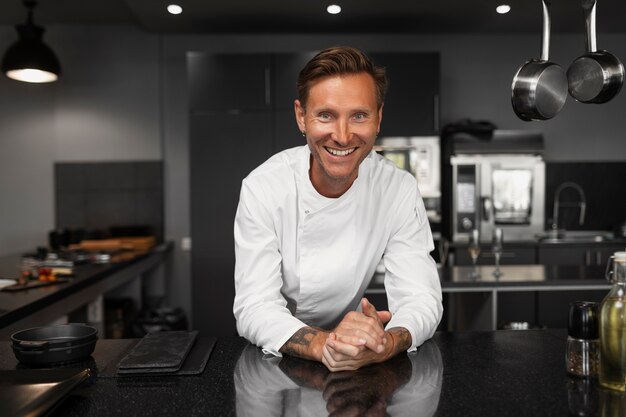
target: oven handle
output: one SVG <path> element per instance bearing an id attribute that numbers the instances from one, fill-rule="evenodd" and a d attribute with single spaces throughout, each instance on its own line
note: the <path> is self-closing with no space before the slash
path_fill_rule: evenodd
<path id="1" fill-rule="evenodd" d="M 490 219 L 492 209 L 492 205 L 491 198 L 489 197 L 481 197 L 482 213 L 482 217 L 485 221 L 489 221 Z"/>

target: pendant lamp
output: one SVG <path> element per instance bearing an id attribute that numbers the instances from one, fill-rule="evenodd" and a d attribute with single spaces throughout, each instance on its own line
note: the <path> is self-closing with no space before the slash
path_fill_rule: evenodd
<path id="1" fill-rule="evenodd" d="M 2 71 L 9 78 L 20 81 L 35 83 L 43 83 L 56 81 L 61 72 L 60 64 L 55 54 L 48 46 L 44 44 L 42 39 L 45 29 L 40 26 L 36 26 L 33 22 L 33 10 L 36 5 L 36 1 L 32 0 L 24 0 L 24 4 L 28 11 L 27 19 L 25 24 L 16 26 L 20 38 L 6 51 L 2 63 Z"/>

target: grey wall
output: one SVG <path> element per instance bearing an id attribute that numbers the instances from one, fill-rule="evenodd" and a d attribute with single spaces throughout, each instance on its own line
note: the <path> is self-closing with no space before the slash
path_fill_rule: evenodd
<path id="1" fill-rule="evenodd" d="M 59 82 L 46 85 L 32 85 L 16 82 L 0 76 L 0 254 L 25 251 L 46 243 L 48 231 L 54 227 L 53 162 L 79 161 L 160 160 L 162 156 L 160 136 L 158 38 L 130 28 L 50 27 L 44 37 L 57 53 L 62 64 L 64 73 Z M 16 38 L 14 28 L 0 26 L 0 50 L 4 51 Z"/>
<path id="2" fill-rule="evenodd" d="M 546 136 L 546 159 L 553 161 L 579 161 L 626 160 L 625 119 L 622 115 L 626 102 L 626 92 L 602 106 L 579 104 L 570 99 L 561 114 L 551 121 L 526 124 L 515 117 L 510 106 L 510 84 L 515 71 L 525 60 L 539 55 L 540 35 L 505 35 L 373 36 L 369 35 L 279 36 L 153 35 L 132 28 L 116 27 L 77 27 L 49 27 L 45 38 L 58 54 L 65 71 L 61 82 L 50 85 L 27 85 L 0 78 L 0 254 L 27 250 L 45 242 L 45 234 L 53 225 L 52 165 L 55 161 L 163 160 L 165 175 L 165 237 L 176 242 L 169 293 L 172 304 L 189 307 L 191 298 L 189 254 L 180 250 L 179 240 L 189 235 L 189 175 L 186 55 L 188 51 L 219 52 L 288 52 L 319 49 L 336 44 L 350 44 L 373 52 L 422 51 L 439 51 L 441 55 L 441 114 L 443 124 L 465 117 L 490 120 L 502 128 L 540 129 Z M 553 59 L 566 67 L 583 50 L 583 41 L 580 35 L 553 35 Z M 597 43 L 626 61 L 626 34 L 600 35 Z M 0 26 L 0 51 L 4 51 L 15 38 L 14 28 Z"/>

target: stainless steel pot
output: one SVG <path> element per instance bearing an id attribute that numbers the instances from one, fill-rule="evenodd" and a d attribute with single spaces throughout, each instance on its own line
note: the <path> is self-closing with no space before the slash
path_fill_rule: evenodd
<path id="1" fill-rule="evenodd" d="M 585 17 L 585 25 L 586 53 L 575 60 L 570 66 L 567 72 L 570 96 L 583 103 L 594 103 L 598 104 L 608 102 L 620 92 L 624 81 L 624 67 L 620 60 L 612 54 L 604 50 L 598 51 L 596 45 L 596 0 L 582 0 L 582 5 Z"/>
<path id="2" fill-rule="evenodd" d="M 511 99 L 513 108 L 517 116 L 524 121 L 539 120 L 547 120 L 557 115 L 564 105 L 567 97 L 568 85 L 566 74 L 560 66 L 549 61 L 550 27 L 550 0 L 542 0 L 543 10 L 543 27 L 541 60 L 532 59 L 521 66 L 514 77 L 512 85 L 512 95 Z"/>

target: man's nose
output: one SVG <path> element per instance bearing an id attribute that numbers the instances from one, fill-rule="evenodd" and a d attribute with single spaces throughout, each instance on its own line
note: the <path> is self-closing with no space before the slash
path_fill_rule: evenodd
<path id="1" fill-rule="evenodd" d="M 347 145 L 349 143 L 351 134 L 349 124 L 348 122 L 343 120 L 339 120 L 337 124 L 335 135 L 335 141 L 339 144 L 343 146 Z"/>

